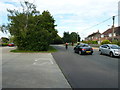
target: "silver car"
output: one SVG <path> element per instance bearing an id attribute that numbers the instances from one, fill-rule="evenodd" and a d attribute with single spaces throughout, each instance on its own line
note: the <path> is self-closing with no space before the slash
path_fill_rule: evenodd
<path id="1" fill-rule="evenodd" d="M 99 48 L 100 54 L 106 54 L 112 56 L 110 57 L 116 56 L 120 56 L 120 46 L 113 44 L 103 44 L 105 45 L 101 45 Z"/>

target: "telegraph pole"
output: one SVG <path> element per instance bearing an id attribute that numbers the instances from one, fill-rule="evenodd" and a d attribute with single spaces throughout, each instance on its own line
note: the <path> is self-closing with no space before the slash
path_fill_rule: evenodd
<path id="1" fill-rule="evenodd" d="M 77 44 L 78 42 L 78 31 L 77 33 Z"/>
<path id="2" fill-rule="evenodd" d="M 114 28 L 115 16 L 113 16 L 113 20 L 112 31 L 112 41 L 114 41 Z"/>

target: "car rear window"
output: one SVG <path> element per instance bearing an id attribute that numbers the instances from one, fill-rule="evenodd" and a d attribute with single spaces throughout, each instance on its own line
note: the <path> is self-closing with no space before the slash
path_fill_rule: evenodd
<path id="1" fill-rule="evenodd" d="M 82 45 L 82 47 L 91 47 L 88 45 Z"/>
<path id="2" fill-rule="evenodd" d="M 113 49 L 120 49 L 120 47 L 116 45 L 109 46 Z"/>

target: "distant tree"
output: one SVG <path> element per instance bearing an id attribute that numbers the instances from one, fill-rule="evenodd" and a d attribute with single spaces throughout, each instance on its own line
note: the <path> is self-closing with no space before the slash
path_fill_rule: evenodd
<path id="1" fill-rule="evenodd" d="M 64 32 L 63 35 L 63 39 L 64 43 L 69 42 L 67 43 L 71 42 L 70 36 L 69 32 Z"/>
<path id="2" fill-rule="evenodd" d="M 63 44 L 63 40 L 59 35 L 54 39 L 52 44 Z"/>
<path id="3" fill-rule="evenodd" d="M 69 40 L 73 43 L 77 42 L 78 38 L 78 36 L 76 32 L 72 32 L 70 35 L 70 39 L 72 40 Z"/>
<path id="4" fill-rule="evenodd" d="M 69 42 L 73 43 L 80 42 L 80 37 L 76 32 L 72 32 L 70 35 L 69 32 L 64 32 L 63 35 L 63 40 L 64 42 L 68 42 L 71 43 Z"/>
<path id="5" fill-rule="evenodd" d="M 72 44 L 73 43 L 80 42 L 80 37 L 76 32 L 72 32 L 70 35 L 71 39 Z"/>

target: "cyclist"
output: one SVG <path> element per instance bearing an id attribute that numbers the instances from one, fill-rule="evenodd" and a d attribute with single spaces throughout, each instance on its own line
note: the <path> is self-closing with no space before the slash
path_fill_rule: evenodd
<path id="1" fill-rule="evenodd" d="M 65 45 L 66 51 L 68 48 L 68 43 L 66 41 Z"/>

